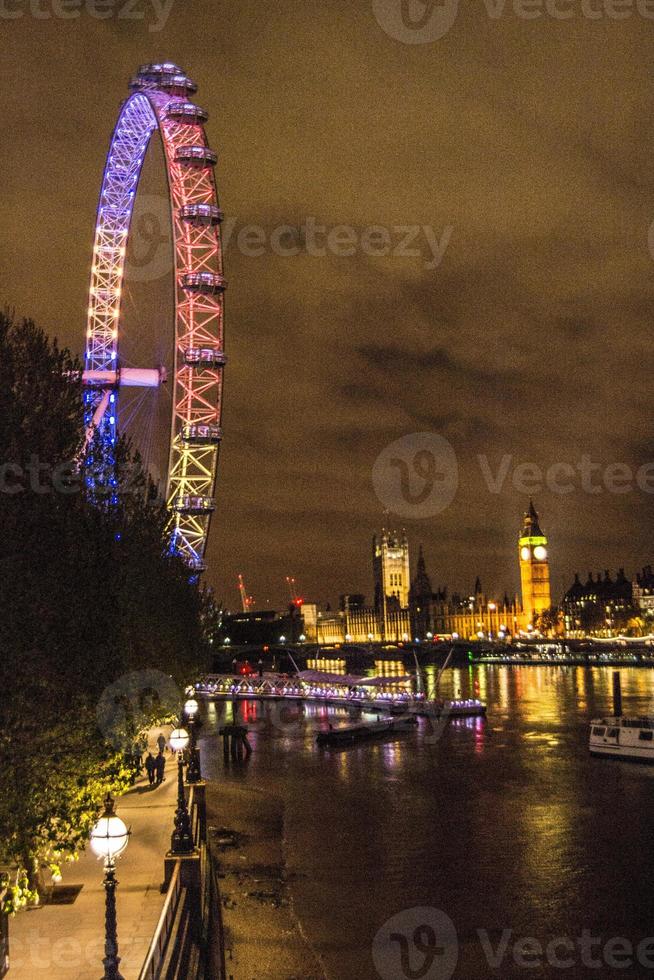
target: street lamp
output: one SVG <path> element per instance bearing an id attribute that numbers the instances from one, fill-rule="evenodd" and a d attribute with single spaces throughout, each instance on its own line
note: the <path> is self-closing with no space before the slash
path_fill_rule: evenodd
<path id="1" fill-rule="evenodd" d="M 202 777 L 201 775 L 199 753 L 197 747 L 195 724 L 195 718 L 198 712 L 199 708 L 198 702 L 194 697 L 190 697 L 185 703 L 184 710 L 189 722 L 190 736 L 190 756 L 186 779 L 187 783 L 196 783 L 201 781 Z"/>
<path id="2" fill-rule="evenodd" d="M 169 738 L 170 749 L 177 753 L 178 763 L 178 797 L 174 823 L 175 827 L 171 839 L 171 853 L 176 855 L 193 853 L 194 849 L 190 821 L 185 799 L 183 771 L 183 755 L 190 741 L 187 731 L 181 727 L 173 730 Z"/>
<path id="3" fill-rule="evenodd" d="M 124 980 L 119 971 L 120 959 L 118 949 L 115 892 L 118 883 L 115 877 L 115 861 L 126 848 L 130 832 L 123 821 L 114 813 L 114 802 L 110 794 L 106 795 L 104 812 L 93 828 L 90 835 L 90 845 L 93 852 L 104 861 L 105 916 L 105 955 L 103 959 L 104 971 L 103 980 Z"/>

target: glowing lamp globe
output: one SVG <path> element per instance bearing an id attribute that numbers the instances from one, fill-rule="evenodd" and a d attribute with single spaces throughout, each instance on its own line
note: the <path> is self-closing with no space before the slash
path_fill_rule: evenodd
<path id="1" fill-rule="evenodd" d="M 187 731 L 181 727 L 173 730 L 169 738 L 169 743 L 172 750 L 176 752 L 184 751 L 188 747 L 190 739 Z"/>
<path id="2" fill-rule="evenodd" d="M 198 701 L 194 698 L 190 698 L 185 702 L 184 709 L 185 713 L 191 718 L 195 716 L 199 709 Z"/>
<path id="3" fill-rule="evenodd" d="M 93 828 L 90 835 L 90 846 L 96 856 L 112 863 L 126 848 L 130 833 L 122 819 L 114 813 L 114 802 L 109 794 L 105 801 L 105 810 Z"/>

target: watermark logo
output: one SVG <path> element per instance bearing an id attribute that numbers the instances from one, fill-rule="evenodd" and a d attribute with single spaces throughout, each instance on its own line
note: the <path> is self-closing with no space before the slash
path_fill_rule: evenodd
<path id="1" fill-rule="evenodd" d="M 175 0 L 0 0 L 0 20 L 14 21 L 27 17 L 42 21 L 53 20 L 78 20 L 82 15 L 97 20 L 114 19 L 148 24 L 148 32 L 155 33 L 163 30 L 169 18 Z"/>
<path id="2" fill-rule="evenodd" d="M 372 943 L 372 955 L 375 968 L 381 980 L 451 980 L 457 965 L 459 952 L 457 932 L 453 922 L 444 912 L 432 907 L 417 907 L 400 912 L 392 917 L 379 929 Z"/>
<path id="3" fill-rule="evenodd" d="M 434 516 L 447 508 L 455 497 L 458 487 L 458 464 L 453 448 L 445 438 L 433 432 L 421 432 L 404 436 L 387 446 L 378 456 L 373 466 L 372 481 L 377 497 L 387 510 L 402 517 L 411 518 L 426 518 Z"/>
<path id="4" fill-rule="evenodd" d="M 441 265 L 454 233 L 453 224 L 437 228 L 430 224 L 414 223 L 392 225 L 376 224 L 358 226 L 351 223 L 323 224 L 312 214 L 295 223 L 283 223 L 267 226 L 243 221 L 234 216 L 224 219 L 221 229 L 221 241 L 224 252 L 235 250 L 245 258 L 259 258 L 265 255 L 273 255 L 285 259 L 304 255 L 314 258 L 334 257 L 338 259 L 362 255 L 373 259 L 386 258 L 415 260 L 425 270 L 433 272 Z M 168 198 L 162 195 L 143 194 L 137 197 L 131 224 L 129 249 L 125 264 L 125 279 L 135 282 L 156 280 L 173 269 L 173 246 L 171 241 L 170 208 Z"/>
<path id="5" fill-rule="evenodd" d="M 0 462 L 0 494 L 12 497 L 27 493 L 43 496 L 54 493 L 68 495 L 79 493 L 85 488 L 91 490 L 94 498 L 111 497 L 117 500 L 128 495 L 145 496 L 150 504 L 156 506 L 163 502 L 162 490 L 164 483 L 160 468 L 155 464 L 149 464 L 148 471 L 153 487 L 152 493 L 144 481 L 144 473 L 135 465 L 116 483 L 111 465 L 102 461 L 89 465 L 83 465 L 77 459 L 60 462 L 55 465 L 42 461 L 38 454 L 31 454 L 26 462 L 20 463 L 14 461 Z"/>
<path id="6" fill-rule="evenodd" d="M 178 711 L 182 698 L 179 688 L 171 677 L 156 669 L 146 669 L 125 674 L 103 691 L 96 709 L 96 716 L 99 728 L 108 742 L 118 749 L 124 748 L 131 743 L 138 734 L 153 723 L 153 719 L 166 717 Z"/>
<path id="7" fill-rule="evenodd" d="M 344 223 L 329 226 L 322 224 L 313 216 L 309 215 L 299 224 L 279 224 L 270 229 L 254 224 L 239 224 L 238 219 L 232 218 L 225 221 L 222 230 L 222 242 L 225 249 L 235 247 L 243 256 L 256 258 L 268 253 L 284 258 L 291 258 L 302 254 L 320 258 L 330 255 L 340 259 L 360 254 L 373 258 L 385 257 L 422 260 L 422 267 L 431 272 L 441 264 L 455 229 L 451 224 L 438 231 L 432 226 L 419 223 L 387 226 L 379 224 L 360 227 Z"/>
<path id="8" fill-rule="evenodd" d="M 511 928 L 491 931 L 478 927 L 470 941 L 478 943 L 478 952 L 486 961 L 492 976 L 502 976 L 507 967 L 517 967 L 526 973 L 556 970 L 569 971 L 583 966 L 586 971 L 624 971 L 642 968 L 648 971 L 654 970 L 654 937 L 646 936 L 637 942 L 621 936 L 604 937 L 593 935 L 590 929 L 584 927 L 578 936 L 560 935 L 542 941 L 534 936 L 519 935 Z M 458 962 L 458 937 L 453 921 L 441 910 L 431 907 L 417 907 L 400 912 L 387 921 L 377 933 L 372 946 L 373 963 L 381 980 L 451 980 Z"/>
<path id="9" fill-rule="evenodd" d="M 125 263 L 124 278 L 133 282 L 152 281 L 160 278 L 170 272 L 173 266 L 170 220 L 170 207 L 167 197 L 144 194 L 137 197 L 130 229 L 129 248 Z"/>
<path id="10" fill-rule="evenodd" d="M 591 455 L 583 454 L 575 462 L 557 461 L 545 468 L 533 462 L 516 460 L 512 454 L 504 453 L 496 465 L 484 454 L 478 454 L 477 459 L 486 488 L 491 494 L 499 495 L 508 482 L 517 492 L 527 495 L 541 494 L 546 488 L 552 494 L 563 496 L 580 490 L 586 494 L 597 495 L 605 492 L 614 495 L 630 494 L 636 489 L 644 493 L 654 493 L 654 463 L 649 462 L 635 468 L 625 462 L 603 463 L 592 459 Z"/>
<path id="11" fill-rule="evenodd" d="M 459 0 L 373 0 L 373 13 L 380 26 L 390 37 L 403 43 L 415 45 L 433 42 L 445 36 L 453 25 L 458 14 Z"/>
<path id="12" fill-rule="evenodd" d="M 482 0 L 482 8 L 490 20 L 496 20 L 506 17 L 513 17 L 519 20 L 531 21 L 546 17 L 560 22 L 575 19 L 620 21 L 637 16 L 645 20 L 654 20 L 654 0 Z M 406 44 L 422 44 L 434 42 L 444 37 L 453 25 L 458 13 L 459 0 L 443 0 L 373 0 L 374 15 L 381 28 L 392 38 Z"/>
<path id="13" fill-rule="evenodd" d="M 376 495 L 388 511 L 400 517 L 420 519 L 432 517 L 446 509 L 454 500 L 459 484 L 457 459 L 454 449 L 444 437 L 432 432 L 421 432 L 406 435 L 387 446 L 378 456 L 373 466 L 372 481 Z M 623 461 L 600 461 L 585 453 L 570 461 L 556 461 L 544 466 L 534 462 L 521 460 L 508 452 L 499 456 L 477 455 L 474 460 L 483 486 L 488 493 L 496 496 L 506 491 L 516 492 L 526 496 L 536 496 L 546 491 L 559 497 L 579 492 L 590 495 L 626 495 L 635 493 L 654 494 L 654 462 L 646 462 L 637 467 Z"/>

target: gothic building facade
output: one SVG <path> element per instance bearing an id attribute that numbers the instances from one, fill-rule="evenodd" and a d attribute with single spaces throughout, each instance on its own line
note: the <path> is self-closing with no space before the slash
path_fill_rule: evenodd
<path id="1" fill-rule="evenodd" d="M 485 593 L 478 578 L 471 593 L 449 593 L 447 588 L 434 589 L 427 571 L 423 550 L 419 549 L 415 577 L 410 579 L 409 545 L 405 532 L 384 529 L 372 539 L 372 558 L 374 601 L 369 607 L 359 601 L 350 604 L 350 596 L 344 596 L 339 613 L 316 615 L 315 635 L 319 643 L 401 642 L 412 639 L 429 640 L 435 637 L 471 639 L 507 637 L 530 631 L 536 618 L 551 605 L 547 540 L 534 507 L 531 502 L 518 536 L 518 550 L 522 595 L 494 597 Z"/>
<path id="2" fill-rule="evenodd" d="M 608 570 L 595 574 L 589 572 L 586 580 L 582 582 L 578 573 L 574 576 L 574 581 L 563 597 L 562 608 L 566 634 L 572 638 L 586 636 L 590 634 L 609 637 L 624 632 L 627 628 L 630 620 L 638 615 L 637 604 L 634 603 L 634 590 L 631 582 L 626 576 L 621 567 L 613 579 Z"/>

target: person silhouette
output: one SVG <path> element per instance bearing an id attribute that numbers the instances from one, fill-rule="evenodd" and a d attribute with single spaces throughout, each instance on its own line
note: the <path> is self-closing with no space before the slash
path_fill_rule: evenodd
<path id="1" fill-rule="evenodd" d="M 156 768 L 156 761 L 154 757 L 151 752 L 148 752 L 145 761 L 145 768 L 147 773 L 149 784 L 150 786 L 154 785 L 155 780 Z"/>
<path id="2" fill-rule="evenodd" d="M 162 751 L 159 751 L 158 755 L 154 761 L 156 770 L 156 784 L 159 785 L 164 781 L 165 775 L 164 777 L 165 767 L 166 761 Z"/>

